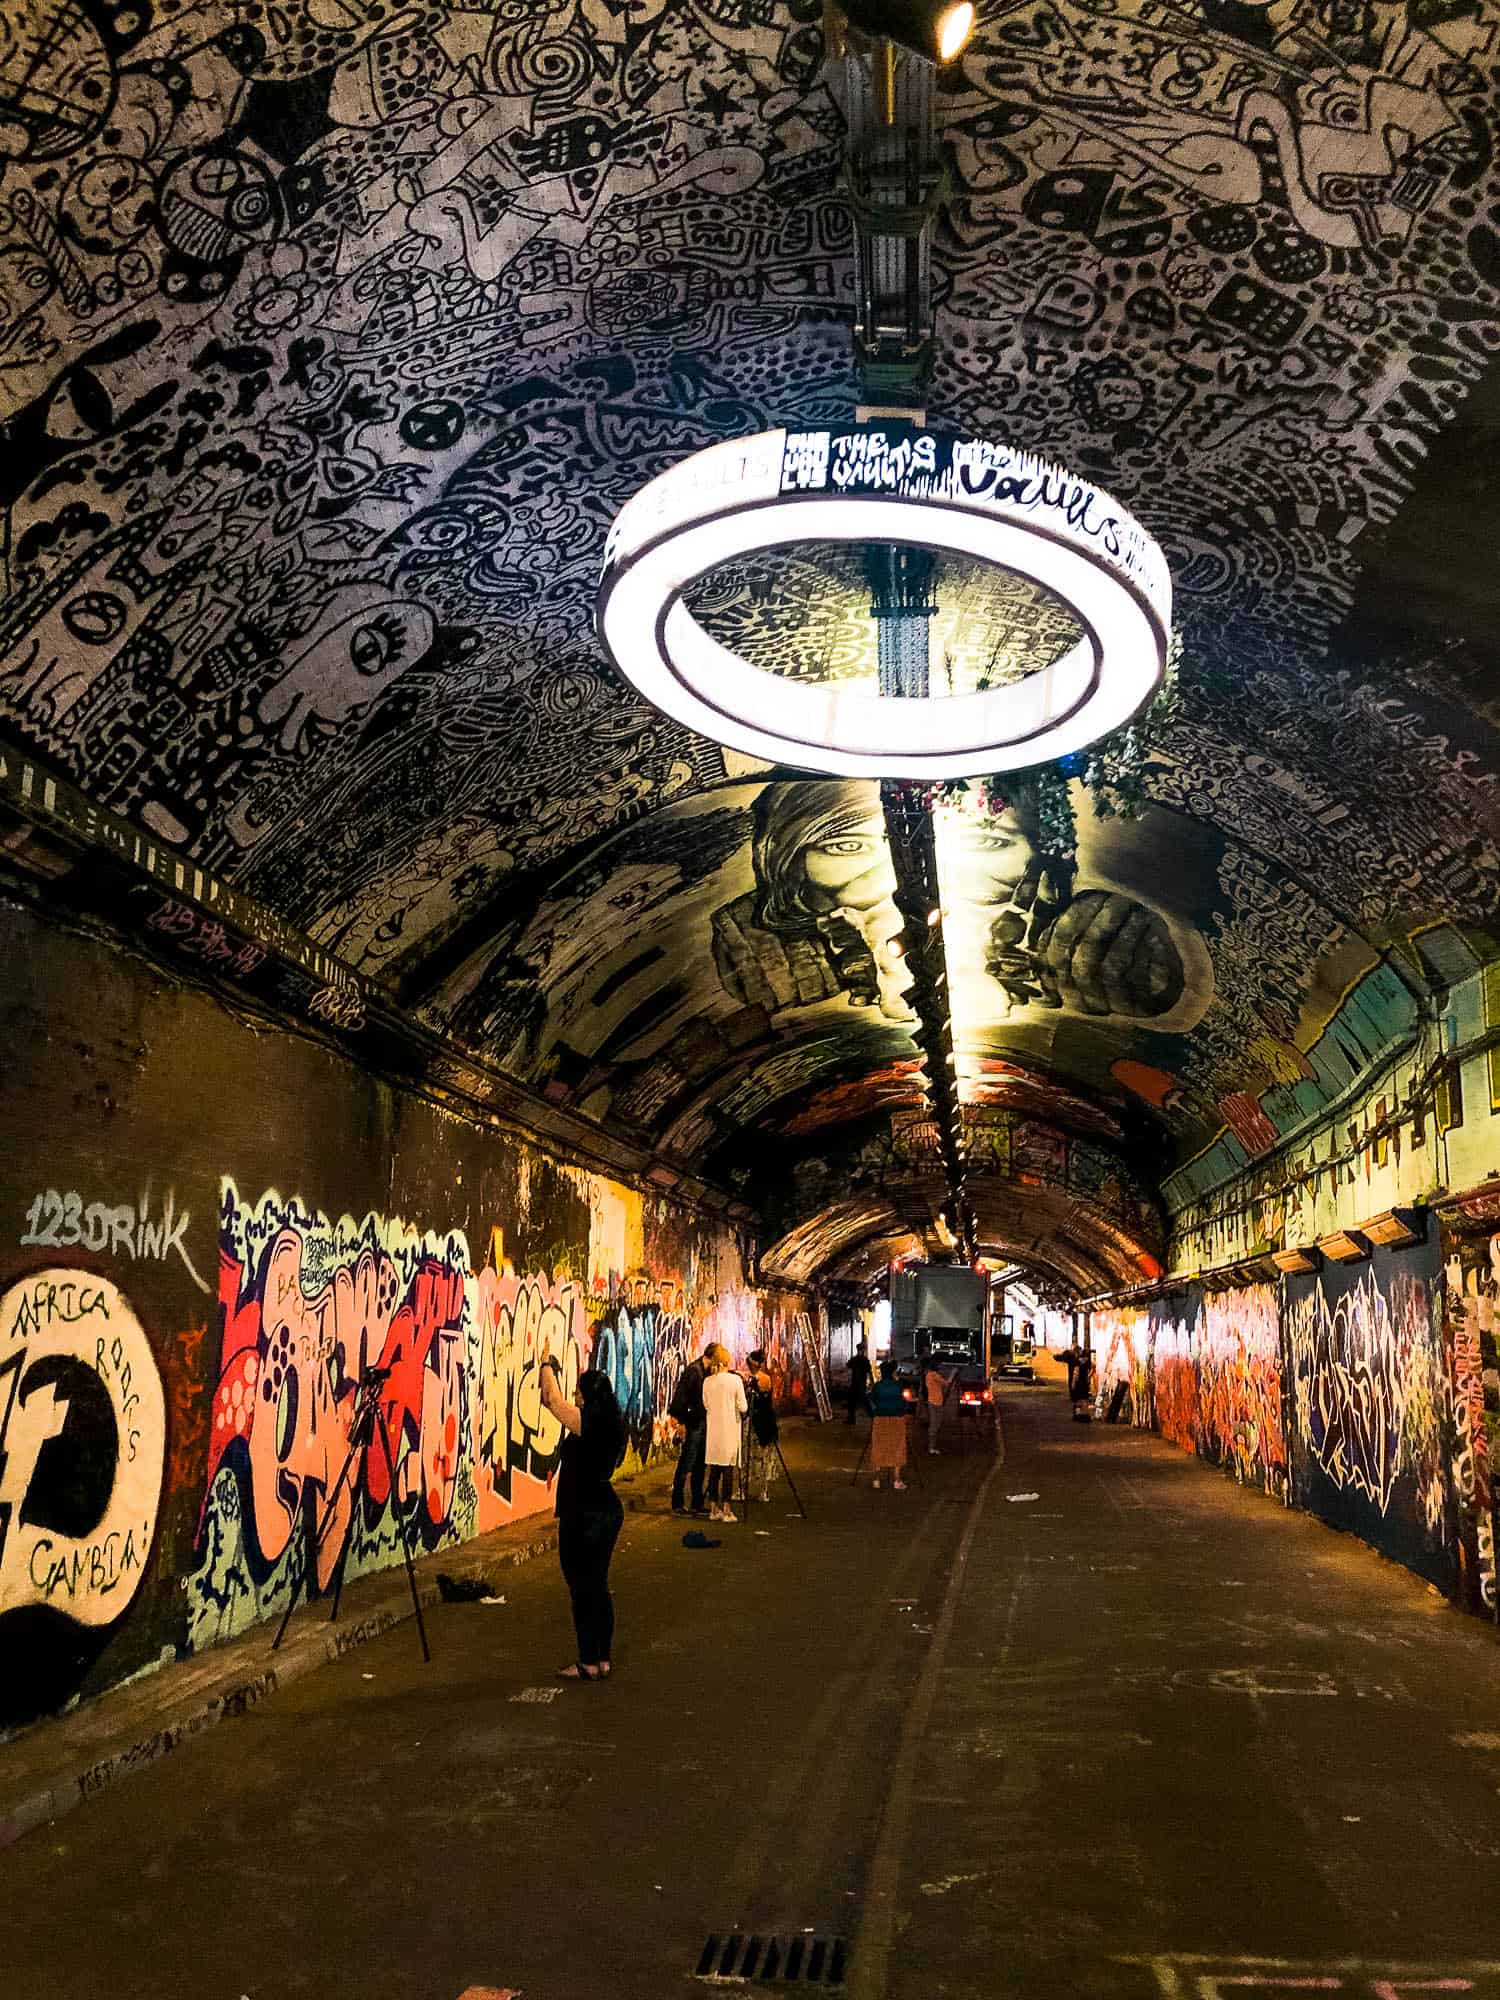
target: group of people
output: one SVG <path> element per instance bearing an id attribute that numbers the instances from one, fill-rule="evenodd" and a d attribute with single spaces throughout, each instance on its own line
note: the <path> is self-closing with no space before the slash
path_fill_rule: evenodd
<path id="1" fill-rule="evenodd" d="M 563 1393 L 560 1365 L 544 1346 L 540 1383 L 541 1401 L 563 1430 L 556 1488 L 559 1561 L 570 1595 L 578 1651 L 576 1660 L 559 1671 L 565 1680 L 596 1682 L 610 1677 L 614 1616 L 608 1571 L 623 1522 L 623 1508 L 611 1482 L 625 1454 L 629 1434 L 608 1376 L 591 1367 L 580 1373 L 572 1399 Z M 672 1511 L 732 1523 L 735 1478 L 743 1462 L 747 1498 L 767 1503 L 780 1463 L 778 1422 L 765 1349 L 752 1349 L 740 1371 L 726 1346 L 714 1340 L 682 1371 L 667 1410 L 683 1431 L 672 1487 Z M 906 1392 L 889 1357 L 880 1362 L 878 1378 L 861 1341 L 849 1369 L 848 1422 L 863 1408 L 872 1416 L 871 1466 L 873 1487 L 880 1490 L 888 1473 L 894 1491 L 906 1491 L 909 1428 Z M 939 1455 L 939 1433 L 957 1375 L 929 1360 L 923 1379 L 930 1455 Z"/>
<path id="2" fill-rule="evenodd" d="M 773 1385 L 764 1348 L 756 1348 L 747 1355 L 743 1373 L 735 1370 L 728 1348 L 714 1341 L 682 1371 L 667 1412 L 682 1428 L 683 1434 L 673 1480 L 672 1511 L 733 1524 L 737 1518 L 732 1510 L 736 1474 L 744 1460 L 746 1498 L 768 1503 L 778 1467 L 779 1429 L 775 1411 Z"/>
<path id="3" fill-rule="evenodd" d="M 623 1521 L 623 1508 L 611 1482 L 629 1443 L 626 1425 L 608 1377 L 593 1367 L 580 1373 L 572 1399 L 563 1393 L 560 1365 L 544 1345 L 540 1375 L 540 1399 L 562 1429 L 555 1502 L 560 1566 L 570 1594 L 578 1658 L 558 1672 L 567 1681 L 597 1682 L 611 1677 L 614 1615 L 608 1572 Z M 691 1513 L 730 1523 L 735 1476 L 744 1455 L 749 1496 L 767 1502 L 779 1462 L 779 1431 L 765 1349 L 751 1350 L 741 1374 L 725 1345 L 711 1341 L 680 1377 L 667 1411 L 684 1429 L 671 1495 L 674 1513 Z M 704 1507 L 706 1477 L 709 1507 Z"/>
<path id="4" fill-rule="evenodd" d="M 847 1421 L 852 1427 L 861 1409 L 872 1417 L 871 1462 L 873 1489 L 880 1490 L 885 1473 L 891 1473 L 893 1490 L 904 1491 L 908 1443 L 906 1390 L 897 1377 L 895 1363 L 888 1357 L 881 1362 L 877 1379 L 864 1342 L 860 1342 L 850 1360 Z M 927 1411 L 929 1456 L 940 1456 L 939 1438 L 946 1408 L 957 1378 L 957 1370 L 944 1370 L 930 1357 L 922 1377 L 923 1400 Z"/>

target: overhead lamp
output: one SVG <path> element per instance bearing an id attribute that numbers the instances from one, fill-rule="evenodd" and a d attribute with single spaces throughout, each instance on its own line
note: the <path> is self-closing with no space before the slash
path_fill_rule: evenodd
<path id="1" fill-rule="evenodd" d="M 933 63 L 949 63 L 962 52 L 973 34 L 976 10 L 972 4 L 950 4 L 950 0 L 838 0 L 837 10 L 849 25 L 871 39 L 888 39 Z"/>
<path id="2" fill-rule="evenodd" d="M 1292 1246 L 1271 1253 L 1272 1261 L 1279 1272 L 1288 1275 L 1301 1275 L 1316 1272 L 1322 1264 L 1322 1252 L 1316 1243 L 1300 1246 Z"/>
<path id="3" fill-rule="evenodd" d="M 1357 1230 L 1339 1230 L 1318 1238 L 1318 1247 L 1326 1258 L 1339 1263 L 1352 1263 L 1368 1257 L 1370 1253 L 1370 1242 Z"/>
<path id="4" fill-rule="evenodd" d="M 657 708 L 712 740 L 773 763 L 837 775 L 935 780 L 1033 767 L 1086 747 L 1132 718 L 1153 695 L 1165 672 L 1171 622 L 1171 584 L 1164 553 L 1122 506 L 1091 484 L 1003 441 L 857 427 L 830 431 L 773 431 L 709 446 L 661 472 L 624 504 L 608 535 L 596 611 L 598 636 L 617 671 Z M 693 580 L 751 553 L 816 542 L 892 544 L 965 556 L 1026 579 L 1066 606 L 1080 634 L 1074 645 L 1004 685 L 939 699 L 866 694 L 856 687 L 791 680 L 733 653 L 694 618 L 686 599 Z"/>
<path id="5" fill-rule="evenodd" d="M 1394 1208 L 1362 1224 L 1359 1233 L 1376 1245 L 1387 1247 L 1406 1247 L 1423 1241 L 1425 1236 L 1425 1219 L 1418 1210 L 1407 1208 Z"/>

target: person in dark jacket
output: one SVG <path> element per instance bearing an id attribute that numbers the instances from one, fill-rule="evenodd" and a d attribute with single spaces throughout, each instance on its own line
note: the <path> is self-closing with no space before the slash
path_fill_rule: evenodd
<path id="1" fill-rule="evenodd" d="M 861 1340 L 849 1364 L 848 1409 L 847 1423 L 852 1426 L 855 1422 L 857 1410 L 864 1409 L 867 1413 L 871 1410 L 870 1385 L 874 1371 L 868 1356 L 865 1342 Z"/>
<path id="2" fill-rule="evenodd" d="M 707 1417 L 703 1396 L 707 1347 L 704 1354 L 688 1364 L 680 1376 L 668 1407 L 668 1414 L 683 1427 L 683 1435 L 673 1479 L 672 1511 L 679 1515 L 687 1512 L 688 1488 L 691 1480 L 691 1513 L 701 1516 L 705 1511 L 704 1496 L 706 1468 Z"/>
<path id="3" fill-rule="evenodd" d="M 556 1495 L 559 1562 L 570 1593 L 578 1650 L 576 1662 L 559 1670 L 560 1679 L 594 1682 L 610 1677 L 615 1610 L 608 1582 L 609 1567 L 623 1521 L 623 1508 L 611 1482 L 624 1453 L 628 1435 L 608 1377 L 593 1368 L 579 1374 L 575 1403 L 563 1394 L 559 1367 L 544 1346 L 539 1385 L 542 1403 L 563 1427 Z"/>

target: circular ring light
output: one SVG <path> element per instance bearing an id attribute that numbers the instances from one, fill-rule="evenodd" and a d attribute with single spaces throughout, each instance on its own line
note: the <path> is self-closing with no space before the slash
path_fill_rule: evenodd
<path id="1" fill-rule="evenodd" d="M 597 603 L 598 635 L 618 670 L 656 707 L 711 739 L 774 763 L 842 775 L 938 778 L 974 775 L 1038 764 L 1084 747 L 1129 720 L 1151 696 L 1166 669 L 1172 587 L 1162 550 L 1121 506 L 1093 484 L 1003 443 L 945 437 L 933 432 L 863 428 L 844 431 L 772 432 L 707 448 L 657 476 L 626 503 L 611 528 Z M 787 679 L 754 667 L 712 638 L 689 612 L 682 596 L 691 581 L 741 554 L 812 541 L 908 544 L 975 558 L 1031 580 L 1065 603 L 1084 632 L 1084 639 L 1050 664 L 1005 687 L 943 699 L 888 698 Z"/>

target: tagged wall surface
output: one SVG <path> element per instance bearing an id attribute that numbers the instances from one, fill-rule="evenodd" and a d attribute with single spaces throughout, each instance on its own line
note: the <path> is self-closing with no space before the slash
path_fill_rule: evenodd
<path id="1" fill-rule="evenodd" d="M 1457 1586 L 1456 1537 L 1449 1458 L 1450 1388 L 1444 1350 L 1436 1245 L 1398 1251 L 1376 1249 L 1368 1261 L 1349 1266 L 1327 1265 L 1316 1274 L 1286 1280 L 1284 1330 L 1293 1412 L 1293 1478 L 1296 1501 L 1336 1526 L 1350 1530 L 1451 1592 Z"/>
<path id="2" fill-rule="evenodd" d="M 448 1546 L 549 1507 L 561 1435 L 539 1402 L 539 1365 L 550 1350 L 570 1383 L 590 1364 L 608 1373 L 625 1412 L 636 1464 L 668 1441 L 667 1404 L 685 1358 L 713 1336 L 740 1352 L 764 1343 L 783 1404 L 802 1400 L 806 1299 L 751 1286 L 742 1242 L 719 1221 L 569 1164 L 511 1136 L 480 1131 L 291 1035 L 253 1034 L 208 998 L 167 985 L 147 965 L 0 908 L 0 948 L 17 971 L 0 1025 L 15 1056 L 0 1081 L 0 1723 L 26 1722 L 160 1661 L 188 1655 L 279 1613 L 292 1595 L 398 1561 L 401 1523 L 422 1549 Z M 386 1371 L 381 1396 L 395 1472 L 378 1446 L 348 1454 L 356 1383 L 369 1365 Z M 310 1527 L 337 1492 L 321 1541 Z"/>
<path id="3" fill-rule="evenodd" d="M 1155 1300 L 1147 1313 L 1114 1309 L 1094 1315 L 1094 1339 L 1106 1379 L 1119 1378 L 1123 1352 L 1148 1392 L 1133 1398 L 1137 1418 L 1189 1453 L 1366 1541 L 1486 1615 L 1496 1615 L 1496 1503 L 1491 1471 L 1500 1412 L 1496 1330 L 1500 1322 L 1500 1235 L 1438 1228 L 1429 1218 L 1424 1239 L 1412 1247 L 1375 1247 L 1368 1258 L 1270 1282 L 1220 1290 L 1189 1285 Z"/>

